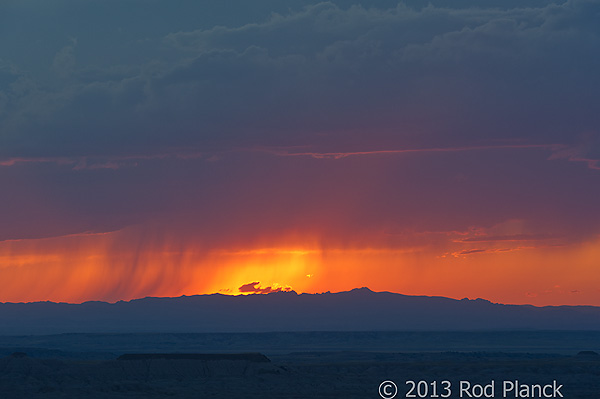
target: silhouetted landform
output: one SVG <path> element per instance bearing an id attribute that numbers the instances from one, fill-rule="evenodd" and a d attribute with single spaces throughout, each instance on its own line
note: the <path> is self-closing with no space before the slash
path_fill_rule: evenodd
<path id="1" fill-rule="evenodd" d="M 0 357 L 0 398 L 12 399 L 63 398 L 187 398 L 247 398 L 251 399 L 348 398 L 377 398 L 379 384 L 385 380 L 395 381 L 399 389 L 398 397 L 405 397 L 408 388 L 404 381 L 450 381 L 454 390 L 451 398 L 459 398 L 459 381 L 468 381 L 472 384 L 489 384 L 493 379 L 497 385 L 506 380 L 519 380 L 520 384 L 551 384 L 555 380 L 562 386 L 561 393 L 568 399 L 597 399 L 600 391 L 600 359 L 570 355 L 518 354 L 474 352 L 415 353 L 341 352 L 308 352 L 276 356 L 271 363 L 243 361 L 203 361 L 179 359 L 160 359 L 127 361 L 109 360 L 94 361 L 43 359 L 27 357 Z M 497 392 L 494 398 L 502 398 L 501 392 Z"/>
<path id="2" fill-rule="evenodd" d="M 597 352 L 593 351 L 585 350 L 587 351 L 581 351 L 576 355 L 579 356 L 587 356 L 596 357 L 600 356 Z"/>
<path id="3" fill-rule="evenodd" d="M 20 338 L 5 336 L 0 336 L 0 357 L 11 356 L 15 357 L 26 356 L 40 358 L 69 359 L 85 359 L 106 360 L 116 358 L 115 352 L 108 351 L 99 344 L 97 351 L 73 351 L 70 349 L 72 345 L 69 338 L 62 339 L 62 344 L 57 344 L 58 348 L 48 349 L 47 347 L 56 346 L 49 343 L 40 336 L 20 336 Z M 22 340 L 29 342 L 26 346 L 18 344 L 17 341 L 23 342 Z M 135 341 L 134 336 L 130 340 Z M 37 339 L 42 338 L 41 342 Z"/>
<path id="4" fill-rule="evenodd" d="M 294 292 L 280 292 L 263 295 L 231 296 L 217 294 L 166 298 L 148 298 L 114 303 L 96 302 L 73 304 L 45 302 L 0 304 L 0 334 L 45 334 L 71 332 L 255 332 L 278 331 L 406 331 L 431 330 L 504 330 L 526 329 L 547 330 L 600 330 L 600 307 L 586 306 L 557 306 L 537 307 L 529 305 L 507 305 L 492 303 L 484 299 L 458 300 L 441 297 L 409 296 L 386 292 L 373 292 L 365 287 L 347 292 L 316 294 L 298 294 Z"/>
<path id="5" fill-rule="evenodd" d="M 233 361 L 244 361 L 256 363 L 269 363 L 270 361 L 265 355 L 258 353 L 226 354 L 219 354 L 215 353 L 207 354 L 173 353 L 144 353 L 142 354 L 125 354 L 118 357 L 117 360 L 125 361 L 138 360 L 154 360 L 158 359 L 175 360 L 189 360 L 212 361 L 218 361 L 222 360 Z"/>

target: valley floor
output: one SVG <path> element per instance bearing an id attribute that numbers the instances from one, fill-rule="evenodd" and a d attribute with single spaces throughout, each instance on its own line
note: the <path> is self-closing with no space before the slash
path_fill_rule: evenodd
<path id="1" fill-rule="evenodd" d="M 438 395 L 451 391 L 451 398 L 459 398 L 461 384 L 488 386 L 494 381 L 494 398 L 501 398 L 503 381 L 519 381 L 520 387 L 535 385 L 562 385 L 560 392 L 566 399 L 600 398 L 600 362 L 598 333 L 567 333 L 539 332 L 537 343 L 528 350 L 512 340 L 533 341 L 534 332 L 502 333 L 473 333 L 467 342 L 454 333 L 420 333 L 420 337 L 404 333 L 280 333 L 273 335 L 233 334 L 205 334 L 109 335 L 68 334 L 59 336 L 0 337 L 0 398 L 332 398 L 380 398 L 378 388 L 385 379 L 395 382 L 398 389 L 397 398 L 405 398 L 411 384 L 405 381 L 421 382 L 422 397 L 433 397 L 434 385 Z M 181 358 L 124 357 L 131 360 L 117 360 L 118 355 L 125 353 L 142 353 L 257 352 L 257 348 L 267 355 L 271 362 L 252 361 L 253 357 L 237 359 L 212 357 L 205 359 Z M 554 342 L 556 346 L 555 351 L 545 349 Z M 374 350 L 387 344 L 389 350 Z M 514 398 L 516 394 L 512 391 L 505 397 Z M 426 338 L 431 346 L 423 347 Z"/>

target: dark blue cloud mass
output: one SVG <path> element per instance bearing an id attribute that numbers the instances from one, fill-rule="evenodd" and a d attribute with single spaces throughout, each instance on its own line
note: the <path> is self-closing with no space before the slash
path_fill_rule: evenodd
<path id="1" fill-rule="evenodd" d="M 226 8 L 221 2 L 174 2 L 129 0 L 121 2 L 75 1 L 43 2 L 3 2 L 0 20 L 2 32 L 0 40 L 0 157 L 5 160 L 23 157 L 123 156 L 172 153 L 185 148 L 211 153 L 232 148 L 259 146 L 306 146 L 329 151 L 395 148 L 414 148 L 503 142 L 537 144 L 565 144 L 573 157 L 597 159 L 597 140 L 600 121 L 594 105 L 599 103 L 600 29 L 596 21 L 600 8 L 597 1 L 575 0 L 564 2 L 464 2 L 460 4 L 377 1 L 364 6 L 350 2 L 240 2 Z"/>
<path id="2" fill-rule="evenodd" d="M 0 3 L 0 182 L 3 189 L 0 240 L 67 234 L 85 231 L 108 231 L 150 220 L 177 221 L 177 229 L 218 241 L 222 237 L 250 237 L 257 226 L 274 233 L 290 228 L 315 232 L 343 241 L 343 232 L 395 230 L 438 231 L 465 230 L 474 226 L 493 226 L 511 220 L 529 220 L 527 229 L 509 234 L 547 235 L 574 240 L 597 232 L 598 169 L 600 156 L 600 51 L 599 1 L 587 0 L 551 1 L 374 1 L 360 4 L 355 1 L 190 1 L 11 0 Z M 401 245 L 399 237 L 392 235 L 389 245 Z"/>

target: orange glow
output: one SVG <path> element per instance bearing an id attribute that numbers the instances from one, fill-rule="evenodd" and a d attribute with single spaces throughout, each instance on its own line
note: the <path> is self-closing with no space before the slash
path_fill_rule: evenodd
<path id="1" fill-rule="evenodd" d="M 185 243 L 157 234 L 144 233 L 139 229 L 128 229 L 110 233 L 77 235 L 53 238 L 0 242 L 0 302 L 23 302 L 48 300 L 78 303 L 89 300 L 119 301 L 149 296 L 176 296 L 215 293 L 240 294 L 239 287 L 257 281 L 260 287 L 284 288 L 289 287 L 297 292 L 335 292 L 365 286 L 377 291 L 388 291 L 414 295 L 436 295 L 456 298 L 479 297 L 502 303 L 530 303 L 538 305 L 581 304 L 600 305 L 600 274 L 596 271 L 600 256 L 600 239 L 584 243 L 565 246 L 511 243 L 512 247 L 502 247 L 508 243 L 488 243 L 486 247 L 468 248 L 456 239 L 438 247 L 385 248 L 323 245 L 315 238 L 302 240 L 298 238 L 251 247 L 199 249 L 201 245 L 190 240 Z"/>

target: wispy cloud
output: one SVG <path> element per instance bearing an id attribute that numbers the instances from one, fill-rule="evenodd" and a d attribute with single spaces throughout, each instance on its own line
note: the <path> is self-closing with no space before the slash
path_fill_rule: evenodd
<path id="1" fill-rule="evenodd" d="M 564 148 L 564 145 L 558 144 L 518 144 L 516 145 L 500 145 L 478 146 L 445 147 L 423 148 L 410 148 L 404 149 L 382 150 L 359 151 L 337 152 L 318 152 L 314 151 L 296 152 L 277 149 L 272 149 L 265 148 L 256 150 L 266 152 L 285 157 L 310 157 L 318 159 L 341 159 L 353 156 L 367 156 L 390 155 L 413 153 L 422 153 L 480 151 L 491 150 L 516 149 L 546 149 L 554 151 Z"/>
<path id="2" fill-rule="evenodd" d="M 454 252 L 450 254 L 454 257 L 458 258 L 478 254 L 491 254 L 512 252 L 526 250 L 530 250 L 538 248 L 534 246 L 515 246 L 517 247 L 503 248 L 485 248 L 467 249 L 459 251 Z M 444 257 L 448 255 L 447 253 Z"/>
<path id="3" fill-rule="evenodd" d="M 64 157 L 17 157 L 0 159 L 0 166 L 7 167 L 17 166 L 23 164 L 37 164 L 50 163 L 71 166 L 73 170 L 118 169 L 125 167 L 133 167 L 137 166 L 139 161 L 150 160 L 180 159 L 187 160 L 203 158 L 207 155 L 203 152 L 177 151 L 154 154 L 143 154 L 117 155 L 108 157 L 90 156 Z"/>
<path id="4" fill-rule="evenodd" d="M 515 234 L 511 235 L 485 235 L 465 238 L 463 239 L 457 240 L 454 242 L 497 242 L 508 241 L 512 242 L 521 241 L 535 241 L 548 240 L 552 239 L 561 238 L 554 235 L 542 234 Z"/>

